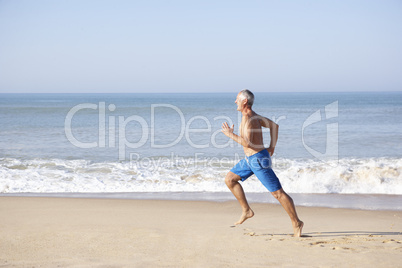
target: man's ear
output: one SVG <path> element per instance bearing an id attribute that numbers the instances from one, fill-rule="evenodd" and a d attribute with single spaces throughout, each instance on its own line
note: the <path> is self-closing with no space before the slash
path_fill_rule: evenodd
<path id="1" fill-rule="evenodd" d="M 248 100 L 249 99 L 245 98 L 243 100 L 244 105 L 247 105 L 248 107 Z"/>

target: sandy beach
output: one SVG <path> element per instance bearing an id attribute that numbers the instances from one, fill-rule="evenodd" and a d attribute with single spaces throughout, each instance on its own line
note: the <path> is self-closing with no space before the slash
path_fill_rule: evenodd
<path id="1" fill-rule="evenodd" d="M 0 267 L 269 267 L 273 266 L 288 267 L 401 267 L 402 245 L 402 211 L 373 211 L 304 207 L 298 207 L 299 216 L 305 223 L 302 238 L 292 238 L 292 230 L 289 218 L 279 205 L 254 203 L 252 207 L 257 214 L 242 225 L 233 228 L 232 224 L 240 217 L 240 209 L 236 201 L 222 202 L 102 199 L 19 197 L 0 197 Z"/>

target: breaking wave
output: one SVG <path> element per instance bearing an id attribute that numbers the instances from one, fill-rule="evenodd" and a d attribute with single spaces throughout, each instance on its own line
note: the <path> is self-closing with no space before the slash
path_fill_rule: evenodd
<path id="1" fill-rule="evenodd" d="M 224 182 L 224 177 L 237 160 L 219 159 L 211 159 L 195 160 L 190 158 L 172 159 L 149 158 L 143 161 L 127 162 L 94 162 L 83 160 L 42 159 L 24 160 L 12 158 L 0 158 L 0 193 L 104 193 L 127 192 L 227 192 L 228 190 Z M 402 159 L 398 158 L 342 159 L 332 162 L 322 162 L 309 160 L 277 159 L 273 158 L 273 167 L 286 191 L 292 193 L 388 194 L 402 195 Z M 266 192 L 266 190 L 254 176 L 242 183 L 246 192 Z"/>

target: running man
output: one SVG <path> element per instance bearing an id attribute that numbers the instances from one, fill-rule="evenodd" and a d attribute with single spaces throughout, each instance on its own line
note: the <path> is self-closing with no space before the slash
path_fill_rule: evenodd
<path id="1" fill-rule="evenodd" d="M 292 198 L 286 194 L 271 167 L 271 157 L 274 152 L 278 137 L 278 125 L 269 119 L 259 115 L 252 110 L 252 106 L 254 101 L 254 95 L 250 90 L 245 89 L 238 94 L 235 102 L 237 105 L 237 110 L 242 113 L 242 117 L 240 129 L 240 135 L 233 134 L 234 124 L 230 128 L 227 122 L 222 124 L 222 132 L 227 136 L 243 146 L 246 157 L 235 165 L 226 175 L 225 182 L 228 187 L 239 202 L 243 211 L 239 220 L 235 224 L 241 224 L 246 220 L 254 216 L 254 212 L 250 207 L 248 203 L 243 189 L 239 181 L 244 181 L 249 177 L 254 174 L 280 203 L 288 214 L 292 222 L 295 237 L 300 237 L 304 223 L 298 218 Z M 271 139 L 269 149 L 264 147 L 262 131 L 262 127 L 269 128 Z"/>

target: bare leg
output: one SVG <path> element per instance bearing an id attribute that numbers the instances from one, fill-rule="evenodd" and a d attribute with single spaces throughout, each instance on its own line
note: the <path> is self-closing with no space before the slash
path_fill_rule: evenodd
<path id="1" fill-rule="evenodd" d="M 236 222 L 235 225 L 241 224 L 246 220 L 254 216 L 254 213 L 250 207 L 245 196 L 244 191 L 240 183 L 238 182 L 241 178 L 237 175 L 231 172 L 229 172 L 225 178 L 225 182 L 228 187 L 239 202 L 241 206 L 243 211 L 239 221 Z"/>
<path id="2" fill-rule="evenodd" d="M 296 237 L 300 237 L 301 235 L 304 224 L 298 217 L 296 211 L 293 200 L 292 199 L 287 193 L 282 190 L 284 189 L 280 189 L 280 190 L 273 192 L 272 193 L 272 194 L 280 203 L 288 214 L 292 222 L 293 227 L 294 231 L 294 236 Z"/>

